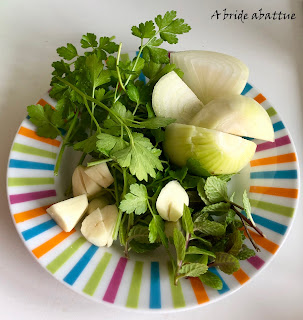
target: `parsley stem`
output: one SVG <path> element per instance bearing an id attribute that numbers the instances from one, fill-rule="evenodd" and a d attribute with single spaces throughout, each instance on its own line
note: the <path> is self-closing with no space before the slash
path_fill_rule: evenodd
<path id="1" fill-rule="evenodd" d="M 120 85 L 124 92 L 125 91 L 126 93 L 125 85 L 124 87 L 120 72 L 119 64 L 121 51 L 122 47 L 122 43 L 120 43 L 119 46 L 117 55 L 116 64 L 116 69 L 119 82 Z"/>
<path id="2" fill-rule="evenodd" d="M 75 126 L 76 122 L 77 121 L 80 109 L 79 108 L 74 116 L 74 117 L 67 133 L 62 142 L 62 145 L 59 152 L 55 167 L 54 171 L 54 175 L 57 176 L 58 174 L 58 173 L 62 159 L 63 154 L 67 143 Z"/>
<path id="3" fill-rule="evenodd" d="M 94 116 L 88 105 L 86 97 L 83 97 L 84 101 L 84 103 L 88 112 L 89 113 L 97 128 L 97 131 L 101 131 L 101 129 L 98 122 L 97 121 Z"/>
<path id="4" fill-rule="evenodd" d="M 106 158 L 108 159 L 103 159 L 91 162 L 90 161 L 87 165 L 87 167 L 91 167 L 99 164 L 108 162 L 114 160 L 110 158 Z"/>

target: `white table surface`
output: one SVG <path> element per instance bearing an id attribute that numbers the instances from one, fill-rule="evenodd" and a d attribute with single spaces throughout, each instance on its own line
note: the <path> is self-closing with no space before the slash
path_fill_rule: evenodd
<path id="1" fill-rule="evenodd" d="M 272 103 L 288 128 L 295 143 L 302 168 L 303 104 L 303 6 L 302 1 L 259 1 L 234 1 L 188 0 L 184 1 L 160 0 L 145 1 L 59 0 L 0 0 L 0 136 L 1 142 L 0 173 L 1 177 L 0 210 L 0 319 L 39 319 L 43 320 L 56 319 L 140 319 L 142 315 L 131 311 L 121 311 L 109 306 L 93 302 L 75 293 L 61 284 L 41 268 L 28 253 L 16 232 L 8 210 L 5 187 L 7 159 L 9 150 L 18 126 L 26 114 L 26 106 L 35 102 L 49 87 L 51 64 L 56 58 L 56 48 L 69 42 L 77 44 L 83 33 L 93 32 L 99 35 L 116 35 L 118 41 L 123 41 L 125 50 L 134 50 L 138 45 L 138 40 L 130 34 L 130 27 L 174 8 L 192 27 L 192 31 L 182 37 L 175 49 L 204 49 L 224 52 L 238 57 L 250 67 L 250 80 Z M 298 208 L 294 224 L 286 241 L 268 267 L 236 293 L 215 303 L 190 311 L 167 314 L 143 314 L 144 319 L 172 319 L 177 320 L 185 318 L 198 319 L 303 319 L 302 301 L 303 289 L 303 220 L 301 203 Z M 214 11 L 225 8 L 232 12 L 243 9 L 251 14 L 261 8 L 266 12 L 275 10 L 296 13 L 297 19 L 290 21 L 247 21 L 243 24 L 238 21 L 216 21 L 209 19 Z"/>

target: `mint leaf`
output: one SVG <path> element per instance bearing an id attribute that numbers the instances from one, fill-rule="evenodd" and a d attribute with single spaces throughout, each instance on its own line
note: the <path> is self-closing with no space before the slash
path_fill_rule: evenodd
<path id="1" fill-rule="evenodd" d="M 177 260 L 180 261 L 184 260 L 185 254 L 186 242 L 184 237 L 181 231 L 176 228 L 175 227 L 173 238 L 174 244 L 176 251 L 177 256 Z"/>
<path id="2" fill-rule="evenodd" d="M 203 177 L 208 177 L 212 175 L 207 171 L 207 170 L 202 167 L 199 161 L 193 158 L 189 158 L 186 163 L 186 165 L 191 173 L 195 175 Z"/>
<path id="3" fill-rule="evenodd" d="M 89 48 L 89 47 L 93 48 L 97 47 L 98 43 L 96 40 L 96 35 L 92 33 L 87 33 L 87 34 L 82 36 L 81 43 L 81 47 L 84 48 Z"/>
<path id="4" fill-rule="evenodd" d="M 204 189 L 207 197 L 211 203 L 215 203 L 228 200 L 227 191 L 227 187 L 226 182 L 222 180 L 215 176 L 212 176 L 207 178 Z"/>
<path id="5" fill-rule="evenodd" d="M 139 224 L 135 225 L 134 225 L 129 232 L 128 236 L 133 238 L 134 239 L 138 242 L 143 243 L 150 243 L 149 240 L 149 229 L 147 226 L 137 225 Z"/>
<path id="6" fill-rule="evenodd" d="M 186 233 L 193 233 L 193 223 L 190 210 L 184 203 L 184 206 L 182 218 L 182 223 L 183 229 L 184 229 Z"/>
<path id="7" fill-rule="evenodd" d="M 133 35 L 142 39 L 145 38 L 152 38 L 155 34 L 156 33 L 155 28 L 153 21 L 149 20 L 151 21 L 147 21 L 144 23 L 140 23 L 138 27 L 137 26 L 133 26 L 131 29 Z"/>
<path id="8" fill-rule="evenodd" d="M 212 246 L 211 242 L 203 238 L 199 237 L 194 234 L 191 234 L 191 240 L 193 239 L 197 240 L 203 244 L 205 246 L 209 248 L 213 247 Z"/>
<path id="9" fill-rule="evenodd" d="M 199 248 L 195 246 L 191 246 L 187 248 L 186 254 L 201 254 L 209 256 L 216 258 L 216 256 L 213 252 L 200 248 Z"/>
<path id="10" fill-rule="evenodd" d="M 85 153 L 90 153 L 97 150 L 96 143 L 97 143 L 97 139 L 96 135 L 92 135 L 92 136 L 85 140 L 79 142 L 75 144 L 74 144 L 73 148 L 76 150 L 80 150 Z"/>
<path id="11" fill-rule="evenodd" d="M 210 214 L 210 215 L 214 215 L 219 216 L 227 213 L 230 208 L 230 203 L 223 202 L 220 202 L 206 206 L 202 209 L 202 212 L 206 212 Z"/>
<path id="12" fill-rule="evenodd" d="M 208 271 L 202 275 L 199 276 L 199 278 L 203 284 L 207 285 L 208 286 L 217 290 L 221 290 L 223 287 L 223 283 L 219 276 L 218 276 L 210 271 Z"/>
<path id="13" fill-rule="evenodd" d="M 164 169 L 159 158 L 161 150 L 154 148 L 154 147 L 148 138 L 144 137 L 142 133 L 133 133 L 133 143 L 126 148 L 112 154 L 112 155 L 122 167 L 129 167 L 131 174 L 136 176 L 138 180 L 142 181 L 143 180 L 147 181 L 149 175 L 154 178 L 156 177 L 156 173 L 155 169 L 162 170 Z"/>
<path id="14" fill-rule="evenodd" d="M 235 212 L 234 210 L 230 209 L 229 209 L 227 213 L 225 221 L 226 225 L 230 224 L 230 223 L 234 222 L 236 213 Z"/>
<path id="15" fill-rule="evenodd" d="M 242 247 L 242 242 L 243 242 L 241 233 L 239 230 L 235 230 L 234 232 L 229 235 L 229 244 L 230 250 L 229 248 L 228 253 L 234 256 L 237 256 Z"/>
<path id="16" fill-rule="evenodd" d="M 159 237 L 163 245 L 167 248 L 168 246 L 168 242 L 167 238 L 165 234 L 165 227 L 163 219 L 158 215 L 153 215 L 153 219 L 151 221 L 149 225 L 149 241 L 152 243 L 157 241 L 158 237 Z"/>
<path id="17" fill-rule="evenodd" d="M 216 254 L 215 265 L 219 267 L 221 271 L 222 271 L 227 274 L 232 274 L 240 269 L 240 264 L 238 259 L 232 255 L 225 252 L 217 252 Z"/>
<path id="18" fill-rule="evenodd" d="M 205 180 L 202 178 L 201 178 L 198 183 L 197 188 L 198 193 L 203 202 L 207 205 L 210 205 L 211 204 L 207 197 L 207 196 L 204 189 L 205 187 Z"/>
<path id="19" fill-rule="evenodd" d="M 187 254 L 184 259 L 184 263 L 193 263 L 206 264 L 207 266 L 208 261 L 208 257 L 207 255 L 193 254 Z"/>
<path id="20" fill-rule="evenodd" d="M 57 49 L 57 52 L 59 56 L 68 61 L 73 59 L 74 58 L 78 55 L 77 52 L 76 48 L 71 43 L 67 43 L 67 46 L 65 47 L 63 46 Z"/>
<path id="21" fill-rule="evenodd" d="M 250 258 L 251 257 L 255 256 L 256 254 L 254 250 L 249 248 L 244 244 L 243 243 L 241 251 L 238 253 L 237 258 L 240 260 L 245 260 Z"/>
<path id="22" fill-rule="evenodd" d="M 160 243 L 141 243 L 135 240 L 131 240 L 129 246 L 130 244 L 131 249 L 137 253 L 142 253 L 152 251 L 159 247 L 160 245 Z"/>
<path id="23" fill-rule="evenodd" d="M 247 195 L 246 189 L 245 191 L 244 189 L 243 198 L 243 203 L 244 209 L 246 213 L 248 219 L 250 219 L 250 220 L 255 227 L 255 224 L 251 214 L 251 207 L 249 199 Z"/>
<path id="24" fill-rule="evenodd" d="M 124 217 L 123 217 L 119 227 L 119 240 L 121 245 L 125 246 L 127 237 L 128 227 L 128 222 L 126 218 L 128 216 L 124 215 Z"/>
<path id="25" fill-rule="evenodd" d="M 225 226 L 217 222 L 213 221 L 205 220 L 206 221 L 195 222 L 194 226 L 195 228 L 196 229 L 203 233 L 204 236 L 208 235 L 215 236 L 221 236 L 225 234 Z"/>
<path id="26" fill-rule="evenodd" d="M 198 277 L 208 271 L 208 266 L 204 264 L 196 263 L 187 263 L 189 264 L 185 264 L 180 268 L 179 273 L 183 275 L 185 276 L 183 277 Z"/>
<path id="27" fill-rule="evenodd" d="M 231 180 L 232 176 L 236 175 L 234 173 L 232 174 L 225 174 L 217 175 L 218 178 L 226 182 L 229 182 Z"/>
<path id="28" fill-rule="evenodd" d="M 129 214 L 133 212 L 137 215 L 144 214 L 147 210 L 147 206 L 148 196 L 146 188 L 143 184 L 132 184 L 130 187 L 130 192 L 125 195 L 124 200 L 121 201 L 119 207 L 122 211 L 127 213 Z"/>

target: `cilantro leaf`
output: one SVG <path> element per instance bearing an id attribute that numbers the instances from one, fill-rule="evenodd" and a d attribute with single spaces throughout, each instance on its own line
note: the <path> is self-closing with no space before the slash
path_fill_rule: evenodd
<path id="1" fill-rule="evenodd" d="M 177 256 L 177 260 L 180 261 L 184 260 L 185 254 L 185 247 L 186 249 L 185 239 L 181 231 L 176 228 L 174 230 L 173 238 L 174 244 L 176 251 Z"/>
<path id="2" fill-rule="evenodd" d="M 96 35 L 92 33 L 87 33 L 87 34 L 82 36 L 81 43 L 81 47 L 84 48 L 89 48 L 89 47 L 93 48 L 97 47 L 98 43 L 96 40 Z"/>
<path id="3" fill-rule="evenodd" d="M 232 255 L 225 252 L 217 252 L 216 254 L 215 265 L 219 267 L 221 271 L 222 271 L 227 274 L 232 274 L 240 269 L 240 264 L 238 259 Z"/>
<path id="4" fill-rule="evenodd" d="M 208 266 L 204 264 L 196 263 L 187 263 L 189 264 L 185 264 L 180 268 L 179 273 L 183 275 L 185 276 L 183 277 L 198 277 L 208 271 Z"/>
<path id="5" fill-rule="evenodd" d="M 183 229 L 184 229 L 186 233 L 193 233 L 193 223 L 190 210 L 184 203 L 184 206 L 182 218 L 182 223 Z"/>
<path id="6" fill-rule="evenodd" d="M 64 59 L 69 61 L 76 57 L 78 55 L 77 50 L 71 43 L 67 43 L 67 46 L 65 47 L 63 46 L 57 49 L 57 51 L 58 55 Z"/>
<path id="7" fill-rule="evenodd" d="M 204 188 L 207 197 L 211 203 L 214 203 L 226 200 L 228 200 L 227 191 L 227 187 L 226 182 L 222 180 L 215 176 L 212 176 L 207 178 Z"/>
<path id="8" fill-rule="evenodd" d="M 148 196 L 147 191 L 145 185 L 141 184 L 132 184 L 130 187 L 130 192 L 125 195 L 124 200 L 121 201 L 119 207 L 122 211 L 127 213 L 129 214 L 133 212 L 137 215 L 144 214 L 147 210 L 147 206 Z"/>
<path id="9" fill-rule="evenodd" d="M 223 283 L 219 276 L 218 276 L 210 271 L 208 271 L 202 275 L 199 276 L 199 278 L 203 284 L 207 285 L 217 290 L 221 290 L 223 287 Z"/>
<path id="10" fill-rule="evenodd" d="M 150 20 L 151 21 L 147 21 L 144 23 L 140 23 L 138 27 L 137 26 L 133 26 L 131 29 L 133 35 L 142 39 L 145 38 L 151 38 L 156 34 L 154 22 Z"/>
<path id="11" fill-rule="evenodd" d="M 161 150 L 154 148 L 152 144 L 149 139 L 145 137 L 140 133 L 133 133 L 133 142 L 127 147 L 119 151 L 112 154 L 112 155 L 122 167 L 129 167 L 131 174 L 136 175 L 137 179 L 140 181 L 144 180 L 147 181 L 149 175 L 155 179 L 156 173 L 155 169 L 163 170 L 163 167 L 159 158 Z"/>

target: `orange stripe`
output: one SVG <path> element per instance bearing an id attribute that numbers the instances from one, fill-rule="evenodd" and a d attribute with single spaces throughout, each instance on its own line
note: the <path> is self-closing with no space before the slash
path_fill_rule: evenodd
<path id="1" fill-rule="evenodd" d="M 46 143 L 53 146 L 59 147 L 61 143 L 60 141 L 53 139 L 45 138 L 38 136 L 35 132 L 35 131 L 29 129 L 24 127 L 20 127 L 20 129 L 18 133 L 19 134 L 27 137 L 33 139 Z"/>
<path id="2" fill-rule="evenodd" d="M 69 232 L 65 232 L 63 231 L 52 238 L 38 247 L 32 250 L 32 253 L 38 258 L 39 258 L 48 252 L 64 240 L 69 236 L 75 232 L 75 229 L 73 229 L 73 230 Z"/>
<path id="3" fill-rule="evenodd" d="M 256 101 L 261 104 L 263 102 L 267 99 L 265 98 L 261 93 L 257 95 L 254 99 Z"/>
<path id="4" fill-rule="evenodd" d="M 298 196 L 298 189 L 278 188 L 273 187 L 257 186 L 251 186 L 250 188 L 250 192 L 254 193 L 258 193 L 276 196 L 291 198 L 297 198 Z"/>
<path id="5" fill-rule="evenodd" d="M 206 292 L 202 283 L 199 279 L 200 278 L 189 278 L 195 295 L 197 300 L 198 304 L 201 304 L 209 301 L 209 298 Z"/>
<path id="6" fill-rule="evenodd" d="M 40 216 L 44 214 L 46 214 L 46 210 L 50 205 L 46 206 L 45 206 L 37 208 L 23 212 L 15 214 L 14 215 L 15 222 L 18 223 L 23 222 L 30 219 Z"/>
<path id="7" fill-rule="evenodd" d="M 233 273 L 233 275 L 240 284 L 242 285 L 250 279 L 248 275 L 240 268 L 239 270 Z"/>
<path id="8" fill-rule="evenodd" d="M 55 108 L 43 99 L 42 98 L 36 103 L 39 104 L 44 107 L 46 104 L 50 105 L 52 109 L 56 109 Z"/>
<path id="9" fill-rule="evenodd" d="M 249 230 L 249 232 L 254 241 L 260 246 L 264 249 L 273 254 L 278 250 L 279 247 L 280 246 L 275 243 L 266 238 L 265 238 L 261 236 L 257 233 L 251 230 Z M 244 231 L 246 237 L 248 237 L 246 232 L 243 227 L 240 229 Z"/>
<path id="10" fill-rule="evenodd" d="M 288 153 L 290 154 L 285 154 L 271 157 L 253 160 L 250 162 L 251 166 L 252 167 L 257 166 L 274 164 L 283 163 L 294 162 L 297 160 L 296 155 L 295 153 Z"/>

